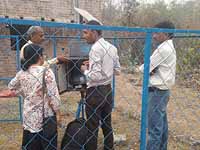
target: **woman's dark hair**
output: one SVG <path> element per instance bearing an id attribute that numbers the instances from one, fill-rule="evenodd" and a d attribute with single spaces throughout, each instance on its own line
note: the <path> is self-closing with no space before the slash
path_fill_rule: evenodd
<path id="1" fill-rule="evenodd" d="M 87 21 L 86 25 L 99 25 L 100 26 L 101 25 L 98 21 L 94 20 L 92 20 L 88 22 Z M 102 31 L 100 30 L 93 30 L 97 32 L 99 36 L 102 35 Z"/>
<path id="2" fill-rule="evenodd" d="M 155 25 L 154 27 L 157 28 L 172 29 L 175 29 L 175 25 L 171 22 L 169 21 L 165 21 L 161 22 Z M 167 33 L 169 38 L 171 38 L 169 39 L 173 38 L 174 34 L 175 33 Z"/>
<path id="3" fill-rule="evenodd" d="M 27 45 L 24 49 L 23 58 L 21 61 L 21 67 L 24 71 L 28 70 L 28 69 L 31 65 L 36 64 L 41 56 L 43 56 L 43 48 L 35 44 L 31 44 Z"/>

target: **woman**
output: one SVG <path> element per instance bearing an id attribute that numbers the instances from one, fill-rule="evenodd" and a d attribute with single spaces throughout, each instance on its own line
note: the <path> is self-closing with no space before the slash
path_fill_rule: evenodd
<path id="1" fill-rule="evenodd" d="M 0 92 L 0 97 L 9 97 L 21 95 L 24 99 L 23 110 L 23 128 L 24 128 L 23 132 L 22 149 L 25 150 L 57 150 L 57 123 L 60 119 L 60 114 L 59 110 L 60 104 L 60 99 L 55 79 L 54 73 L 50 69 L 46 69 L 42 66 L 44 62 L 43 57 L 43 49 L 39 46 L 34 44 L 30 44 L 24 48 L 24 52 L 23 53 L 24 57 L 21 61 L 21 68 L 22 68 L 10 82 L 8 86 L 9 89 Z M 45 94 L 43 88 L 44 84 L 46 88 Z M 46 124 L 47 122 L 47 126 L 44 126 L 44 120 Z M 45 72 L 44 81 L 43 80 L 43 75 Z"/>

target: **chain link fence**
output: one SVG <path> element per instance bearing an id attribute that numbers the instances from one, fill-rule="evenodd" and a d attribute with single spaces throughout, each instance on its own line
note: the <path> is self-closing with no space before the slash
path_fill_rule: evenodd
<path id="1" fill-rule="evenodd" d="M 169 131 L 168 150 L 188 150 L 199 149 L 200 139 L 199 134 L 200 122 L 199 115 L 200 111 L 199 102 L 200 97 L 199 93 L 200 87 L 199 75 L 200 41 L 200 31 L 180 30 L 165 30 L 137 28 L 93 26 L 93 27 L 75 24 L 65 24 L 61 23 L 32 21 L 9 19 L 0 19 L 0 23 L 1 70 L 0 74 L 1 84 L 1 89 L 6 89 L 8 83 L 20 69 L 20 50 L 23 44 L 27 42 L 26 35 L 27 29 L 32 25 L 42 26 L 45 34 L 45 39 L 41 45 L 44 49 L 44 54 L 46 61 L 59 56 L 64 55 L 68 59 L 67 63 L 56 65 L 50 65 L 54 73 L 58 88 L 61 94 L 61 105 L 60 107 L 62 119 L 61 125 L 58 126 L 58 150 L 61 146 L 61 142 L 68 124 L 78 116 L 81 111 L 80 101 L 84 103 L 87 108 L 87 102 L 88 94 L 86 97 L 86 102 L 81 100 L 85 100 L 81 95 L 82 90 L 86 88 L 82 84 L 83 75 L 80 68 L 83 62 L 89 58 L 88 55 L 91 48 L 82 37 L 82 32 L 83 28 L 99 29 L 103 30 L 103 35 L 105 39 L 117 47 L 121 66 L 121 72 L 119 76 L 114 76 L 112 82 L 112 89 L 109 93 L 112 91 L 112 124 L 114 139 L 114 148 L 117 150 L 132 150 L 145 149 L 147 136 L 147 122 L 146 118 L 148 97 L 149 91 L 147 90 L 148 82 L 143 82 L 143 75 L 138 71 L 138 67 L 149 59 L 146 51 L 153 51 L 157 46 L 152 37 L 151 33 L 158 32 L 175 32 L 175 38 L 173 39 L 176 51 L 177 58 L 176 65 L 176 82 L 171 91 L 167 110 L 169 126 Z M 0 98 L 0 149 L 5 150 L 12 150 L 21 149 L 23 130 L 22 124 L 23 120 L 23 107 L 24 102 L 21 96 L 18 98 Z M 94 115 L 101 120 L 98 125 L 99 127 L 104 125 L 107 126 L 105 122 L 106 118 L 111 115 L 110 113 L 103 117 L 97 115 L 98 110 L 97 106 L 90 117 Z M 98 149 L 104 149 L 104 138 L 102 130 L 99 130 L 98 137 L 94 136 L 98 141 Z M 100 103 L 99 106 L 105 105 L 106 106 L 111 105 L 106 98 L 104 104 Z M 85 123 L 80 129 L 86 128 L 87 132 L 91 132 Z M 89 120 L 87 113 L 84 113 L 85 119 Z M 86 146 L 88 139 L 86 141 L 80 149 Z M 148 80 L 148 76 L 144 76 L 144 80 Z M 102 91 L 97 88 L 96 90 L 102 94 Z M 76 84 L 76 77 L 80 80 Z M 72 140 L 77 144 L 76 138 Z M 145 68 L 144 73 L 149 71 Z M 98 131 L 96 127 L 93 132 Z M 31 138 L 30 142 L 34 141 Z M 78 143 L 79 147 L 82 144 Z M 24 28 L 22 30 L 19 26 Z"/>

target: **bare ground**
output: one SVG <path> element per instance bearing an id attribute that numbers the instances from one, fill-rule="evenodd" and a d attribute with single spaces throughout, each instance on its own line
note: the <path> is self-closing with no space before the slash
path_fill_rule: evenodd
<path id="1" fill-rule="evenodd" d="M 191 88 L 187 88 L 176 85 L 171 91 L 171 97 L 168 105 L 168 109 L 169 131 L 170 132 L 169 139 L 168 150 L 195 150 L 200 149 L 200 129 L 200 122 L 199 118 L 200 110 L 200 99 L 199 92 Z M 116 78 L 116 86 L 115 107 L 112 114 L 113 118 L 113 124 L 114 132 L 116 136 L 123 135 L 126 139 L 125 141 L 117 142 L 115 144 L 115 150 L 139 150 L 140 140 L 140 123 L 141 101 L 141 86 L 136 86 L 136 81 L 138 80 L 138 76 L 129 74 L 122 74 Z M 16 150 L 20 149 L 22 134 L 22 128 L 20 123 L 16 123 L 0 122 L 0 150 Z M 67 125 L 70 121 L 74 119 L 77 106 L 80 96 L 79 92 L 69 92 L 62 95 L 62 103 L 63 125 Z M 15 118 L 20 114 L 15 111 L 18 109 L 18 101 L 16 98 L 11 100 L 5 99 L 0 101 L 0 119 Z M 59 128 L 59 144 L 64 132 L 64 128 Z M 99 150 L 103 149 L 102 146 L 102 134 L 100 131 L 99 146 Z"/>

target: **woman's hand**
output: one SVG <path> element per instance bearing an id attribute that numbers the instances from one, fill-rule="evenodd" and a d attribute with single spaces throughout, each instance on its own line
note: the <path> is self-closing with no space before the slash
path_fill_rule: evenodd
<path id="1" fill-rule="evenodd" d="M 13 97 L 17 96 L 16 95 L 16 93 L 14 91 L 10 90 L 3 90 L 1 91 L 0 92 L 0 98 Z"/>

